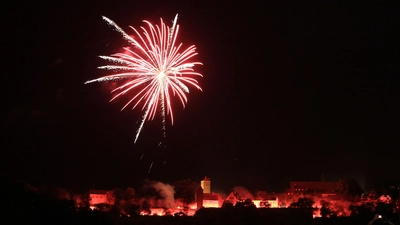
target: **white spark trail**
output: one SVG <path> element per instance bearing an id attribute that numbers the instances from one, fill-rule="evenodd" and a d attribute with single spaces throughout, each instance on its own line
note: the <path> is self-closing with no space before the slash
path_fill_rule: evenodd
<path id="1" fill-rule="evenodd" d="M 149 168 L 148 173 L 150 173 L 154 162 L 153 160 L 152 163 L 151 163 Z"/>

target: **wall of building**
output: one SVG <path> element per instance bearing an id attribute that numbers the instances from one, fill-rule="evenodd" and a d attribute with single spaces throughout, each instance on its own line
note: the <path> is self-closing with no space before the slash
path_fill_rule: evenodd
<path id="1" fill-rule="evenodd" d="M 107 196 L 106 194 L 90 194 L 90 202 L 89 202 L 91 206 L 98 204 L 106 204 L 108 203 Z"/>
<path id="2" fill-rule="evenodd" d="M 211 193 L 211 181 L 209 180 L 202 180 L 201 182 L 201 186 L 203 190 L 203 193 Z"/>

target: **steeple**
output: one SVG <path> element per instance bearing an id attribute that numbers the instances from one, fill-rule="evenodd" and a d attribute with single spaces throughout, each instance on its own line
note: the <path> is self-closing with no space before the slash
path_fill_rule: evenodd
<path id="1" fill-rule="evenodd" d="M 201 182 L 201 186 L 203 190 L 203 193 L 211 193 L 211 183 L 210 179 L 206 176 L 205 177 Z"/>

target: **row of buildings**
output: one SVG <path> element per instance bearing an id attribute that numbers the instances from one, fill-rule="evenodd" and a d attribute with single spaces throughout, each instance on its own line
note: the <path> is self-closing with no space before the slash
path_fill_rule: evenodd
<path id="1" fill-rule="evenodd" d="M 259 191 L 255 196 L 250 199 L 257 208 L 287 208 L 293 201 L 297 200 L 298 197 L 309 194 L 329 201 L 337 200 L 341 198 L 337 193 L 338 187 L 338 182 L 328 182 L 322 181 L 318 182 L 290 181 L 289 184 L 289 188 L 283 193 L 269 193 L 265 191 Z M 206 176 L 200 183 L 200 185 L 196 191 L 195 196 L 195 205 L 191 207 L 192 209 L 207 208 L 221 208 L 224 202 L 231 202 L 234 206 L 237 202 L 246 200 L 240 193 L 233 191 L 228 195 L 224 197 L 222 194 L 213 192 L 211 190 L 211 182 L 210 178 Z M 110 192 L 99 190 L 90 190 L 90 205 L 93 210 L 97 205 L 103 203 L 108 204 Z"/>
<path id="2" fill-rule="evenodd" d="M 259 191 L 251 200 L 257 208 L 267 207 L 274 208 L 286 207 L 289 205 L 299 197 L 309 195 L 330 201 L 340 200 L 342 197 L 337 194 L 338 188 L 338 182 L 331 182 L 321 181 L 317 182 L 299 181 L 289 181 L 289 188 L 283 193 L 271 193 L 264 191 Z M 206 176 L 201 182 L 200 186 L 196 192 L 196 202 L 197 208 L 205 207 L 208 208 L 212 208 L 221 207 L 224 201 L 231 202 L 234 206 L 239 201 L 244 201 L 243 196 L 233 190 L 225 199 L 221 194 L 217 193 L 211 192 L 211 180 Z"/>

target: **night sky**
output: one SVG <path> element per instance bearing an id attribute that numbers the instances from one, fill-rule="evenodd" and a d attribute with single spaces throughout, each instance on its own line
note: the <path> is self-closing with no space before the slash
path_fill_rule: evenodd
<path id="1" fill-rule="evenodd" d="M 206 175 L 212 179 L 212 191 L 225 193 L 235 186 L 243 186 L 251 190 L 283 191 L 288 186 L 289 180 L 319 181 L 322 173 L 327 181 L 336 181 L 343 177 L 354 177 L 364 186 L 391 179 L 399 181 L 399 98 L 399 65 L 398 9 L 393 1 L 381 1 L 377 4 L 367 3 L 320 2 L 308 3 L 277 1 L 258 3 L 251 1 L 220 3 L 205 0 L 200 3 L 180 3 L 176 1 L 72 1 L 56 1 L 18 1 L 11 6 L 3 23 L 3 54 L 6 59 L 2 74 L 3 98 L 2 135 L 4 139 L 1 176 L 25 181 L 35 185 L 57 185 L 73 190 L 84 191 L 90 188 L 103 189 L 137 187 L 145 178 L 168 183 L 188 178 L 198 182 Z M 162 136 L 160 116 L 146 123 L 137 143 L 132 143 L 143 112 L 137 109 L 120 111 L 127 97 L 108 103 L 113 95 L 109 93 L 115 83 L 96 83 L 84 85 L 85 81 L 109 74 L 96 68 L 107 63 L 96 56 L 119 52 L 128 43 L 100 17 L 107 16 L 129 33 L 129 24 L 136 28 L 146 19 L 158 25 L 160 17 L 169 25 L 177 12 L 180 31 L 178 40 L 186 47 L 195 44 L 199 55 L 194 58 L 205 64 L 194 68 L 205 76 L 198 79 L 203 92 L 192 87 L 186 109 L 174 100 L 175 118 L 173 127 L 167 120 L 166 148 L 157 147 Z M 147 169 L 154 162 L 150 175 Z"/>

